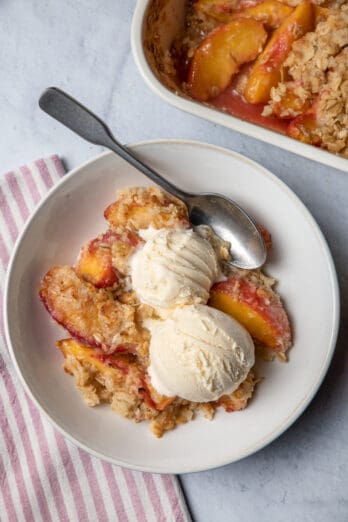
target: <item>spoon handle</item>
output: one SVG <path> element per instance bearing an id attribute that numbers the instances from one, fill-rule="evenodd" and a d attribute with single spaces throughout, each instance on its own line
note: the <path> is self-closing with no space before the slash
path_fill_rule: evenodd
<path id="1" fill-rule="evenodd" d="M 189 194 L 182 191 L 165 179 L 158 173 L 138 159 L 128 148 L 122 145 L 115 139 L 107 125 L 98 117 L 77 101 L 61 90 L 55 87 L 51 87 L 44 91 L 39 100 L 39 105 L 42 110 L 77 134 L 86 140 L 94 144 L 106 147 L 114 152 L 168 192 L 185 201 L 189 198 Z"/>

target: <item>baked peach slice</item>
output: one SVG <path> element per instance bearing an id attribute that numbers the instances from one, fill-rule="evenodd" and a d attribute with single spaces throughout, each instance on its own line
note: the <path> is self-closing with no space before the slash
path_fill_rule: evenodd
<path id="1" fill-rule="evenodd" d="M 274 115 L 281 119 L 292 119 L 306 112 L 311 107 L 311 99 L 306 96 L 306 93 L 299 82 L 286 82 L 283 92 L 277 94 L 276 99 L 272 99 L 272 110 Z M 301 89 L 304 91 L 301 97 Z"/>
<path id="2" fill-rule="evenodd" d="M 239 4 L 239 2 L 235 0 L 230 1 L 222 0 L 198 0 L 194 5 L 195 10 L 203 13 L 209 16 L 222 23 L 226 23 L 230 21 L 233 13 Z"/>
<path id="3" fill-rule="evenodd" d="M 304 143 L 311 144 L 316 146 L 320 146 L 320 142 L 319 138 L 315 136 L 314 132 L 317 127 L 317 123 L 315 115 L 312 113 L 308 112 L 295 118 L 289 125 L 287 129 L 287 135 L 295 139 Z"/>
<path id="4" fill-rule="evenodd" d="M 227 23 L 231 21 L 234 16 L 236 12 L 240 12 L 240 10 L 247 9 L 255 6 L 260 3 L 260 0 L 198 0 L 194 5 L 195 10 L 211 17 L 217 21 L 223 23 Z"/>
<path id="5" fill-rule="evenodd" d="M 104 235 L 90 241 L 84 246 L 79 255 L 76 266 L 76 271 L 78 275 L 98 288 L 103 288 L 117 285 L 118 281 L 117 273 L 112 264 L 112 255 L 110 245 L 110 236 Z"/>
<path id="6" fill-rule="evenodd" d="M 120 233 L 109 231 L 86 243 L 80 253 L 76 265 L 76 271 L 78 275 L 98 288 L 105 288 L 118 285 L 118 272 L 124 275 L 129 256 L 141 240 L 135 233 L 127 231 Z"/>
<path id="7" fill-rule="evenodd" d="M 321 97 L 323 93 L 317 97 L 317 98 L 313 105 L 307 111 L 293 119 L 290 123 L 287 129 L 287 135 L 304 143 L 320 146 L 320 139 L 315 131 L 320 127 L 320 122 L 318 116 L 318 106 L 320 102 Z"/>
<path id="8" fill-rule="evenodd" d="M 138 381 L 138 385 L 142 386 L 142 378 L 143 372 L 136 361 L 136 357 L 134 354 L 119 352 L 108 355 L 103 352 L 99 349 L 90 347 L 72 338 L 64 339 L 56 342 L 56 345 L 63 354 L 65 358 L 69 355 L 77 359 L 78 361 L 86 363 L 105 376 L 119 376 L 119 371 L 124 375 L 128 375 L 132 370 L 133 372 L 131 377 L 134 382 Z"/>
<path id="9" fill-rule="evenodd" d="M 240 11 L 237 11 L 234 16 L 246 17 L 247 18 L 252 18 L 263 23 L 268 27 L 272 29 L 275 29 L 280 26 L 285 19 L 293 12 L 293 8 L 292 8 L 287 5 L 276 0 L 268 0 L 258 4 L 254 6 L 248 7 Z"/>
<path id="10" fill-rule="evenodd" d="M 65 358 L 69 355 L 79 360 L 79 361 L 87 363 L 98 371 L 104 375 L 117 375 L 117 374 L 114 368 L 102 362 L 98 356 L 98 353 L 96 349 L 85 345 L 75 339 L 71 338 L 62 340 L 56 342 L 56 345 L 63 354 Z"/>
<path id="11" fill-rule="evenodd" d="M 199 0 L 195 5 L 196 10 L 203 12 L 209 16 L 220 22 L 225 23 L 231 22 L 234 18 L 239 17 L 251 18 L 264 23 L 271 29 L 277 28 L 282 23 L 284 19 L 292 13 L 293 9 L 287 5 L 277 0 L 267 0 L 261 3 L 257 0 L 254 2 L 250 1 L 228 2 L 209 0 Z"/>
<path id="12" fill-rule="evenodd" d="M 256 21 L 251 18 L 238 18 L 223 26 L 220 26 L 213 30 L 195 51 L 189 70 L 188 83 L 189 92 L 196 100 L 205 101 L 215 97 L 225 90 L 231 81 L 232 77 L 238 72 L 241 65 L 254 60 L 260 53 L 267 38 L 267 34 L 261 22 Z"/>
<path id="13" fill-rule="evenodd" d="M 277 30 L 273 34 L 262 53 L 256 61 L 247 82 L 244 94 L 247 101 L 252 104 L 266 103 L 270 98 L 270 92 L 272 88 L 276 86 L 281 79 L 281 71 L 283 64 L 291 49 L 293 42 L 301 37 L 307 32 L 312 30 L 314 26 L 314 6 L 309 2 L 303 2 L 296 7 L 292 13 L 288 16 Z"/>
<path id="14" fill-rule="evenodd" d="M 246 378 L 234 392 L 229 395 L 224 395 L 217 401 L 217 405 L 222 406 L 225 410 L 227 412 L 239 411 L 245 409 L 247 405 L 253 394 L 255 386 L 258 382 L 253 371 L 251 370 Z"/>
<path id="15" fill-rule="evenodd" d="M 158 411 L 163 411 L 171 404 L 175 401 L 176 397 L 174 396 L 170 397 L 159 394 L 152 385 L 150 379 L 147 374 L 143 381 L 142 396 L 147 404 Z"/>
<path id="16" fill-rule="evenodd" d="M 46 308 L 54 320 L 61 325 L 75 338 L 88 346 L 102 349 L 105 353 L 112 353 L 116 351 L 127 351 L 136 353 L 138 346 L 143 344 L 145 333 L 138 330 L 135 323 L 135 308 L 129 305 L 121 303 L 113 298 L 109 291 L 97 288 L 91 284 L 79 278 L 75 270 L 68 266 L 57 266 L 50 269 L 46 274 L 41 283 L 39 294 Z"/>
<path id="17" fill-rule="evenodd" d="M 156 229 L 167 228 L 180 228 L 189 226 L 188 210 L 185 204 L 181 201 L 155 187 L 143 188 L 138 187 L 133 189 L 128 189 L 125 191 L 119 191 L 117 201 L 108 206 L 104 213 L 105 218 L 109 221 L 111 227 L 117 228 L 122 227 L 134 231 L 145 229 L 152 227 Z"/>
<path id="18" fill-rule="evenodd" d="M 130 379 L 132 386 L 138 387 L 138 393 L 150 407 L 158 411 L 162 411 L 174 401 L 176 397 L 166 397 L 159 394 L 152 386 L 144 372 L 137 362 L 135 356 L 131 354 L 117 352 L 116 354 L 107 355 L 97 349 L 89 347 L 75 339 L 70 338 L 58 341 L 56 345 L 63 354 L 65 358 L 70 355 L 82 363 L 86 363 L 105 377 L 113 377 L 119 380 L 119 371 Z"/>
<path id="19" fill-rule="evenodd" d="M 211 290 L 210 305 L 232 316 L 238 321 L 247 329 L 254 339 L 262 345 L 279 352 L 284 352 L 291 346 L 291 333 L 289 321 L 286 313 L 279 297 L 276 293 L 256 278 L 253 279 L 241 276 L 233 276 L 226 280 L 216 283 Z"/>

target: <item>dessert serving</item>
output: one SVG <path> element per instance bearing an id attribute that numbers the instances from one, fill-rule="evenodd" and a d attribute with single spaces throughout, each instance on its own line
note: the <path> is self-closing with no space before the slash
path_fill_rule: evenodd
<path id="1" fill-rule="evenodd" d="M 254 366 L 259 353 L 273 355 L 284 361 L 291 342 L 290 324 L 280 298 L 273 288 L 275 281 L 258 270 L 248 271 L 233 268 L 228 264 L 230 246 L 215 236 L 208 227 L 191 227 L 185 204 L 156 188 L 137 187 L 120 190 L 117 199 L 104 212 L 109 227 L 104 233 L 88 242 L 80 251 L 75 266 L 54 266 L 43 276 L 39 292 L 44 305 L 55 321 L 65 328 L 70 336 L 56 343 L 64 356 L 64 370 L 73 376 L 85 402 L 90 406 L 108 402 L 115 412 L 136 422 L 148 420 L 152 431 L 157 437 L 194 417 L 201 410 L 207 418 L 212 418 L 219 407 L 229 412 L 241 410 L 247 406 L 258 380 Z M 271 236 L 260 227 L 269 250 L 271 246 Z"/>
<path id="2" fill-rule="evenodd" d="M 144 47 L 148 61 L 162 83 L 180 95 L 304 142 L 348 158 L 348 82 L 347 78 L 348 62 L 348 6 L 344 0 L 191 0 L 175 2 L 168 0 L 153 0 L 149 5 L 144 28 Z M 160 28 L 165 25 L 169 27 L 168 17 L 176 15 L 175 32 L 172 26 L 167 32 L 171 39 Z"/>

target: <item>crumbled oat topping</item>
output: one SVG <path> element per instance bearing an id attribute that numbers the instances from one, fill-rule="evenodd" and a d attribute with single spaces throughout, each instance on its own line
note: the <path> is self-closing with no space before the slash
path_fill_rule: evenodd
<path id="1" fill-rule="evenodd" d="M 117 200 L 108 207 L 104 214 L 110 225 L 114 230 L 125 229 L 129 229 L 134 232 L 151 227 L 156 229 L 167 228 L 186 228 L 189 224 L 187 207 L 182 201 L 172 196 L 156 187 L 134 187 L 117 191 Z"/>
<path id="2" fill-rule="evenodd" d="M 304 102 L 309 101 L 315 103 L 315 109 L 316 125 L 306 131 L 311 142 L 316 143 L 332 152 L 339 153 L 348 157 L 348 19 L 348 5 L 344 5 L 339 8 L 331 9 L 326 19 L 319 22 L 314 32 L 308 33 L 300 39 L 294 42 L 292 50 L 284 64 L 292 81 L 279 83 L 271 92 L 271 101 L 264 111 L 265 115 L 269 115 L 276 111 L 276 106 L 289 88 Z M 294 112 L 291 116 L 298 116 Z"/>
<path id="3" fill-rule="evenodd" d="M 246 379 L 235 392 L 228 396 L 223 396 L 221 402 L 203 403 L 205 404 L 191 402 L 178 398 L 171 402 L 162 410 L 152 407 L 144 401 L 141 392 L 137 385 L 136 368 L 128 373 L 126 377 L 116 368 L 112 368 L 112 374 L 102 373 L 82 358 L 76 356 L 68 355 L 64 362 L 64 368 L 66 372 L 72 374 L 75 378 L 76 385 L 80 391 L 85 402 L 88 406 L 93 407 L 103 402 L 110 403 L 113 411 L 126 418 L 132 419 L 136 422 L 151 420 L 150 428 L 155 437 L 162 437 L 165 431 L 172 430 L 179 424 L 185 423 L 193 419 L 197 410 L 202 410 L 206 418 L 210 419 L 214 417 L 216 409 L 221 406 L 230 411 L 240 410 L 246 407 L 248 401 L 251 397 L 257 381 L 252 370 Z"/>

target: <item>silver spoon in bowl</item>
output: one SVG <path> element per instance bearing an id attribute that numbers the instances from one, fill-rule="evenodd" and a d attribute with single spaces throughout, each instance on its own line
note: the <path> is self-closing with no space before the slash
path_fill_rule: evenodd
<path id="1" fill-rule="evenodd" d="M 121 157 L 169 193 L 182 200 L 187 206 L 191 223 L 195 226 L 200 225 L 207 225 L 211 227 L 216 235 L 231 244 L 231 258 L 230 263 L 237 268 L 248 269 L 255 269 L 260 267 L 265 263 L 267 254 L 263 239 L 255 224 L 245 211 L 234 202 L 227 198 L 217 194 L 193 194 L 181 190 L 139 159 L 132 151 L 118 142 L 104 122 L 81 104 L 59 89 L 52 87 L 44 91 L 39 100 L 39 105 L 41 109 L 86 140 L 94 144 L 106 147 Z"/>

